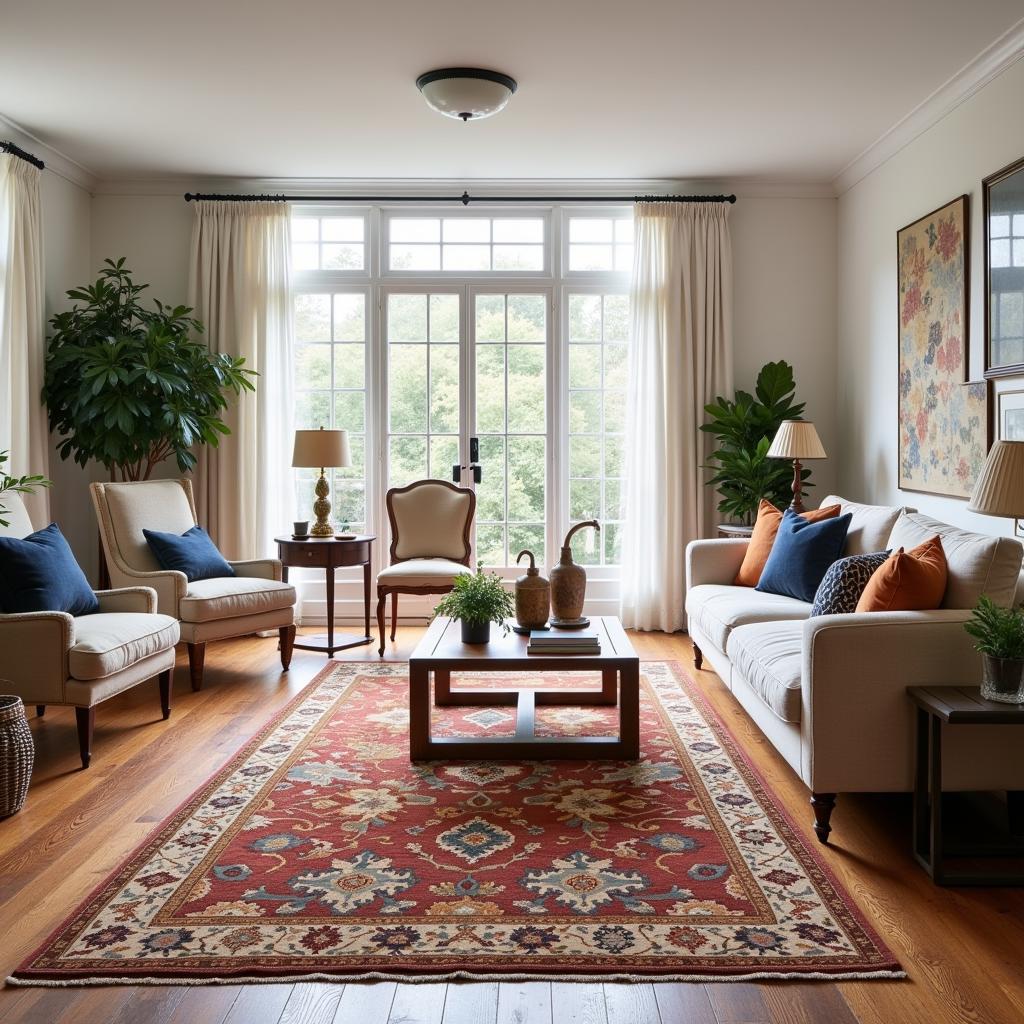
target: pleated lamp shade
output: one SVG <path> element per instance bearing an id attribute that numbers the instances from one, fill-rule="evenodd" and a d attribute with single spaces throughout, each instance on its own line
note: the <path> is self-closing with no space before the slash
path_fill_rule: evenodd
<path id="1" fill-rule="evenodd" d="M 784 420 L 781 425 L 767 453 L 767 457 L 803 460 L 827 458 L 827 454 L 823 447 L 812 421 L 802 420 Z"/>
<path id="2" fill-rule="evenodd" d="M 1024 441 L 997 440 L 990 450 L 985 464 L 975 485 L 968 507 L 971 511 L 986 515 L 1014 518 L 1024 518 Z"/>
<path id="3" fill-rule="evenodd" d="M 343 468 L 351 465 L 351 458 L 347 432 L 343 430 L 326 430 L 322 427 L 317 430 L 296 430 L 292 463 L 293 467 L 318 468 Z"/>

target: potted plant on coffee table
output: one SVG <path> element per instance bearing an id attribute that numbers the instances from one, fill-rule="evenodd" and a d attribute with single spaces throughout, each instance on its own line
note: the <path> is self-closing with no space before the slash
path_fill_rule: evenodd
<path id="1" fill-rule="evenodd" d="M 476 573 L 461 575 L 455 578 L 452 591 L 446 594 L 435 608 L 435 616 L 447 616 L 460 621 L 462 641 L 468 644 L 485 644 L 490 640 L 490 623 L 500 624 L 506 633 L 509 629 L 504 621 L 514 615 L 514 604 L 512 595 L 505 587 L 501 578 L 495 573 L 485 573 L 479 568 Z"/>
<path id="2" fill-rule="evenodd" d="M 1024 703 L 1024 605 L 1019 608 L 997 606 L 989 597 L 982 595 L 971 617 L 963 628 L 976 640 L 975 647 L 983 656 L 982 696 L 986 699 L 1009 703 Z"/>

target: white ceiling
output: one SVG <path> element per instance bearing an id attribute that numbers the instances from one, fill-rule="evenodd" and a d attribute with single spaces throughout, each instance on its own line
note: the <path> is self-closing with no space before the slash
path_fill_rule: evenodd
<path id="1" fill-rule="evenodd" d="M 757 179 L 826 182 L 1022 17 L 1022 0 L 698 0 L 510 0 L 502 5 L 492 0 L 204 0 L 1 0 L 0 112 L 103 179 L 149 176 L 363 178 L 586 178 Z M 419 72 L 459 63 L 493 68 L 516 76 L 521 88 L 504 112 L 484 122 L 459 124 L 428 110 L 412 84 Z"/>

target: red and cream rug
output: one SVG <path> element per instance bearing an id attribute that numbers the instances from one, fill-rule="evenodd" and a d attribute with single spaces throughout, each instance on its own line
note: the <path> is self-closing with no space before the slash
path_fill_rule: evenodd
<path id="1" fill-rule="evenodd" d="M 903 976 L 898 965 L 846 893 L 787 818 L 711 709 L 677 668 L 664 662 L 643 664 L 641 706 L 642 758 L 637 762 L 408 762 L 406 668 L 399 664 L 340 663 L 329 667 L 82 903 L 9 980 L 17 984 L 196 983 L 239 980 L 520 978 L 541 975 L 570 979 L 887 978 Z M 513 708 L 445 708 L 437 730 L 499 735 L 513 730 Z M 542 730 L 580 734 L 605 732 L 616 709 L 547 707 L 537 710 Z"/>

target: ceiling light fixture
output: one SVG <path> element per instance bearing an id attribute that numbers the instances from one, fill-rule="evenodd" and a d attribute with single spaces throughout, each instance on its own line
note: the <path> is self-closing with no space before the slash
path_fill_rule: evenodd
<path id="1" fill-rule="evenodd" d="M 457 67 L 432 70 L 419 76 L 416 81 L 417 86 L 429 106 L 445 116 L 466 121 L 486 118 L 503 109 L 517 88 L 516 80 L 505 74 L 485 69 Z"/>

